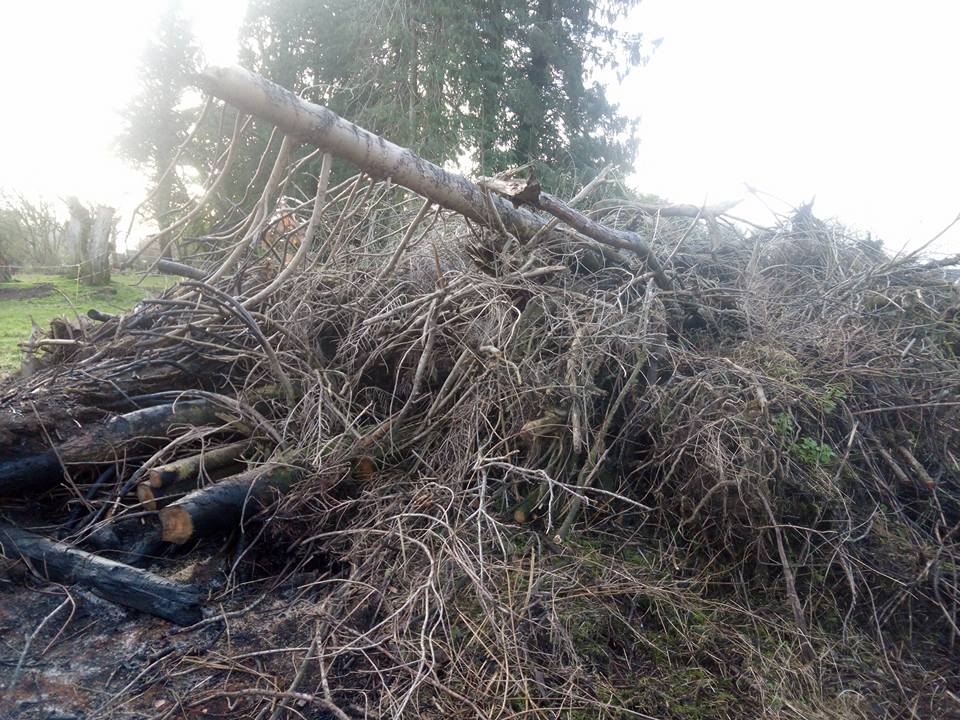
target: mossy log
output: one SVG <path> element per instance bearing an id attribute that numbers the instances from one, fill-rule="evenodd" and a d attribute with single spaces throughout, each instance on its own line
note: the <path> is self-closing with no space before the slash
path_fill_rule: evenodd
<path id="1" fill-rule="evenodd" d="M 142 409 L 115 417 L 104 423 L 94 426 L 50 450 L 30 456 L 0 463 L 0 496 L 40 492 L 58 484 L 62 480 L 64 464 L 79 463 L 94 463 L 112 460 L 116 455 L 119 447 L 132 441 L 152 437 L 166 437 L 170 426 L 176 424 L 203 425 L 217 420 L 218 407 L 205 401 L 186 401 Z"/>
<path id="2" fill-rule="evenodd" d="M 163 540 L 177 544 L 182 544 L 194 538 L 212 535 L 231 529 L 255 513 L 291 487 L 302 476 L 302 471 L 297 468 L 285 465 L 265 464 L 197 490 L 175 501 L 160 511 Z"/>
<path id="3" fill-rule="evenodd" d="M 155 574 L 89 553 L 60 542 L 56 542 L 8 524 L 0 523 L 0 547 L 7 558 L 22 558 L 40 575 L 53 581 L 85 587 L 101 597 L 117 604 L 160 617 L 180 625 L 193 624 L 201 619 L 201 602 L 204 594 L 195 586 L 173 582 Z"/>

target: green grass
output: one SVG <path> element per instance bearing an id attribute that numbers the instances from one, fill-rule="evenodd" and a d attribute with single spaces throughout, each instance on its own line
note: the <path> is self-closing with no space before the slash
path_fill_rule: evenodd
<path id="1" fill-rule="evenodd" d="M 45 283 L 51 284 L 58 290 L 41 297 L 29 298 L 0 298 L 0 375 L 16 369 L 21 365 L 22 355 L 17 344 L 27 339 L 31 330 L 31 318 L 46 331 L 51 319 L 60 316 L 75 317 L 75 311 L 82 315 L 92 308 L 111 314 L 131 309 L 141 299 L 173 284 L 176 280 L 169 276 L 153 275 L 146 278 L 139 286 L 134 286 L 140 279 L 140 275 L 132 273 L 114 274 L 111 284 L 104 286 L 90 286 L 78 283 L 75 279 L 57 275 L 17 274 L 12 282 L 0 283 L 0 289 L 11 288 L 23 290 Z"/>

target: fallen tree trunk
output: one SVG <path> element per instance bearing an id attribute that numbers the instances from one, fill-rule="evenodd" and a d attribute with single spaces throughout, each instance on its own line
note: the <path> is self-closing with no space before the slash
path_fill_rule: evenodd
<path id="1" fill-rule="evenodd" d="M 288 489 L 301 477 L 302 473 L 298 468 L 284 465 L 266 464 L 231 477 L 191 493 L 160 510 L 163 540 L 177 544 L 182 544 L 194 538 L 216 534 L 230 529 L 269 503 Z"/>
<path id="2" fill-rule="evenodd" d="M 201 619 L 201 602 L 204 594 L 196 586 L 176 583 L 155 574 L 89 553 L 7 524 L 0 524 L 0 548 L 8 559 L 23 558 L 36 573 L 52 581 L 78 585 L 89 589 L 97 595 L 114 603 L 160 617 L 180 625 L 193 624 Z"/>
<path id="3" fill-rule="evenodd" d="M 198 84 L 207 92 L 254 116 L 268 120 L 285 133 L 316 145 L 330 154 L 350 162 L 374 177 L 387 178 L 437 204 L 494 229 L 503 226 L 523 242 L 530 240 L 545 228 L 547 223 L 543 218 L 472 182 L 461 175 L 444 170 L 407 149 L 399 146 L 342 118 L 326 107 L 308 102 L 283 87 L 239 67 L 209 67 L 199 77 Z M 599 243 L 633 252 L 648 263 L 661 287 L 668 287 L 669 283 L 649 245 L 634 233 L 607 230 L 588 220 L 594 233 L 584 233 Z M 584 224 L 580 223 L 573 228 L 582 232 Z M 569 218 L 557 216 L 566 222 Z"/>
<path id="4" fill-rule="evenodd" d="M 240 67 L 209 67 L 198 77 L 198 83 L 204 90 L 243 111 L 273 123 L 283 132 L 313 144 L 334 156 L 350 162 L 374 177 L 386 178 L 423 196 L 442 206 L 488 226 L 496 227 L 483 191 L 475 184 L 459 174 L 449 172 L 423 159 L 408 149 L 401 147 L 342 118 L 324 106 L 307 102 L 292 92 Z M 505 199 L 493 195 L 493 204 L 505 226 L 522 240 L 528 240 L 546 223 L 543 219 L 524 209 L 515 207 Z"/>
<path id="5" fill-rule="evenodd" d="M 94 427 L 45 452 L 0 464 L 0 497 L 26 492 L 38 492 L 55 486 L 62 478 L 64 464 L 101 462 L 113 459 L 119 446 L 134 440 L 149 437 L 165 437 L 172 424 L 188 424 L 199 425 L 216 421 L 219 409 L 208 401 L 186 401 L 142 409 L 115 417 L 105 423 Z"/>

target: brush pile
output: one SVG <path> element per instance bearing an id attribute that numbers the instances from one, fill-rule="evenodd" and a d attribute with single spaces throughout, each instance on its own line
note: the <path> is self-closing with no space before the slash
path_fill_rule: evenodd
<path id="1" fill-rule="evenodd" d="M 95 696 L 91 717 L 168 717 L 799 718 L 960 717 L 958 650 L 960 527 L 960 295 L 946 264 L 894 257 L 801 209 L 771 228 L 744 229 L 719 210 L 659 207 L 611 196 L 602 178 L 577 199 L 592 203 L 575 231 L 511 204 L 480 188 L 490 214 L 447 211 L 393 183 L 361 174 L 328 189 L 329 157 L 319 178 L 307 179 L 282 151 L 256 211 L 224 232 L 211 234 L 191 278 L 122 317 L 109 318 L 74 343 L 50 345 L 42 371 L 6 385 L 2 401 L 7 464 L 47 461 L 3 502 L 4 514 L 21 525 L 166 576 L 201 556 L 206 562 L 174 577 L 202 590 L 205 616 Z M 21 658 L 13 684 L 44 669 Z M 160 426 L 142 424 L 144 408 L 164 414 Z M 296 187 L 313 183 L 317 193 L 298 198 Z M 68 621 L 62 614 L 43 631 L 51 634 Z"/>

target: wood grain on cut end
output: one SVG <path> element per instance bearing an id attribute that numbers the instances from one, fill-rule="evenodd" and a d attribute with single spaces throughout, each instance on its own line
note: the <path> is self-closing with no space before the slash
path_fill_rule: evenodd
<path id="1" fill-rule="evenodd" d="M 176 544 L 182 544 L 188 541 L 194 535 L 194 526 L 190 513 L 182 507 L 174 505 L 162 509 L 159 514 L 162 527 L 162 540 Z"/>
<path id="2" fill-rule="evenodd" d="M 165 480 L 169 481 L 175 479 L 175 475 L 169 479 L 165 478 L 166 472 L 161 469 L 151 469 L 148 473 L 146 483 L 153 488 L 161 488 L 165 484 Z"/>
<path id="3" fill-rule="evenodd" d="M 138 483 L 136 493 L 142 510 L 149 511 L 153 511 L 157 510 L 156 498 L 153 487 L 149 481 Z"/>

